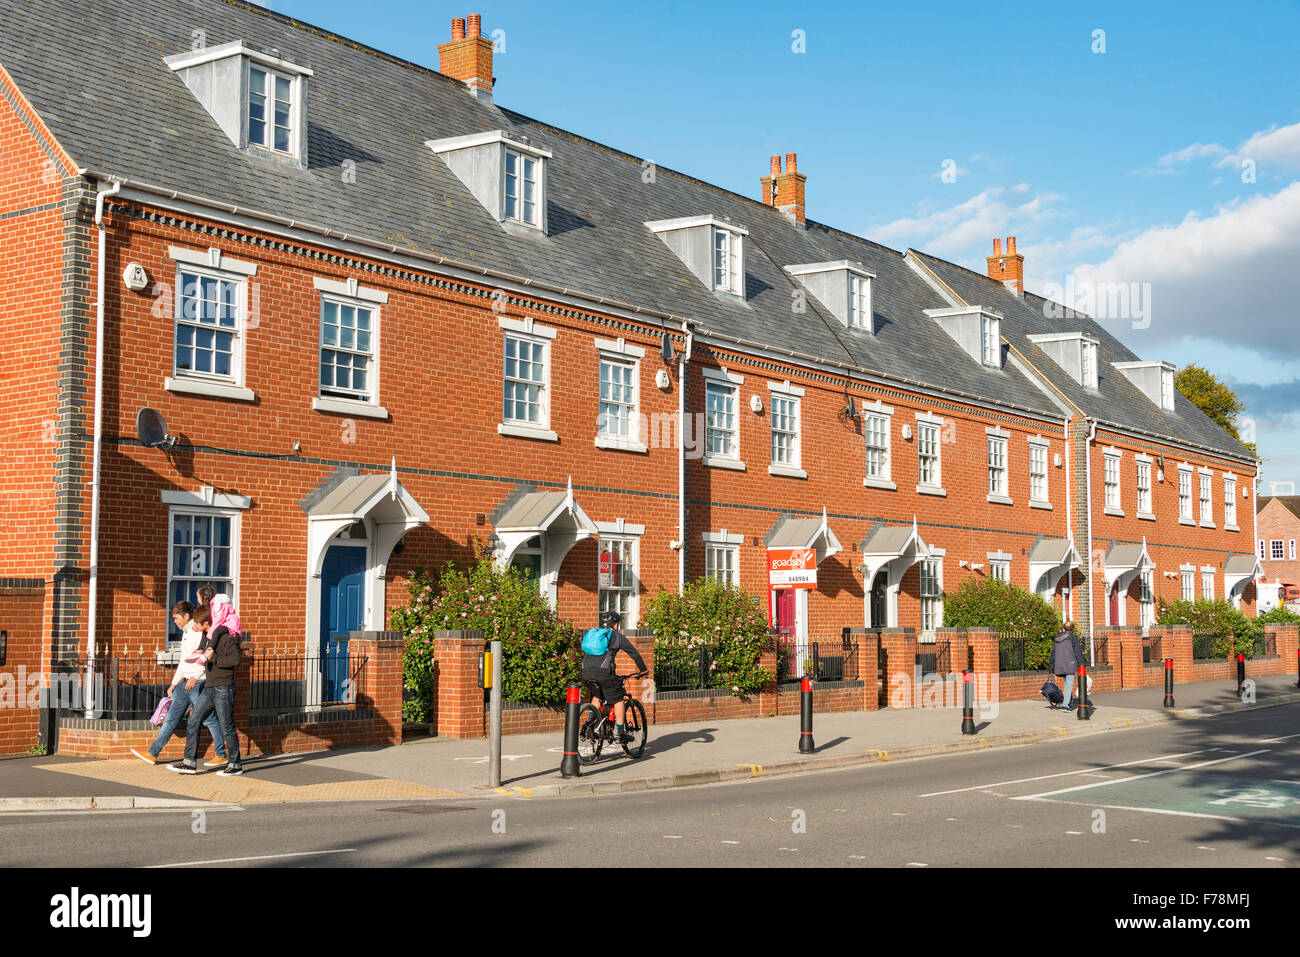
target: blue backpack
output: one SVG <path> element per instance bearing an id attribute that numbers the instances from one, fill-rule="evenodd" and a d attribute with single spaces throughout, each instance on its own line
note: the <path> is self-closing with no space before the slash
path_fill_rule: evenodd
<path id="1" fill-rule="evenodd" d="M 584 654 L 598 656 L 606 654 L 612 637 L 612 629 L 606 628 L 592 627 L 585 632 L 581 642 L 581 647 Z"/>

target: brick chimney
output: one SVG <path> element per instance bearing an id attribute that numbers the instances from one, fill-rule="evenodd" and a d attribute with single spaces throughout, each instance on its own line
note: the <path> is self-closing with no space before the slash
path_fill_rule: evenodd
<path id="1" fill-rule="evenodd" d="M 993 239 L 994 250 L 993 255 L 986 258 L 988 276 L 1003 283 L 1008 289 L 1022 296 L 1024 291 L 1023 274 L 1024 257 L 1016 252 L 1016 238 L 1010 235 L 1007 239 L 1007 251 L 1003 254 L 1001 238 Z"/>
<path id="2" fill-rule="evenodd" d="M 493 71 L 493 43 L 481 35 L 481 17 L 477 14 L 470 14 L 467 19 L 455 18 L 452 22 L 452 40 L 438 46 L 440 58 L 439 72 L 464 82 L 475 97 L 491 102 L 494 82 Z"/>
<path id="3" fill-rule="evenodd" d="M 795 153 L 787 153 L 785 157 L 785 169 L 783 173 L 780 156 L 771 156 L 770 176 L 761 178 L 763 204 L 776 207 L 799 226 L 805 225 L 805 184 L 807 176 L 797 172 L 797 158 Z"/>

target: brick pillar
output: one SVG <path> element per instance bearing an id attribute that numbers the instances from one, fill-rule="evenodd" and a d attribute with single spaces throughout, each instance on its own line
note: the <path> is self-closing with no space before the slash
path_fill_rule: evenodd
<path id="1" fill-rule="evenodd" d="M 1175 625 L 1163 626 L 1153 625 L 1148 628 L 1152 638 L 1160 634 L 1162 642 L 1162 658 L 1174 658 L 1175 675 L 1180 673 L 1189 677 L 1192 672 L 1193 652 L 1192 631 L 1189 625 Z M 1163 673 L 1159 679 L 1163 682 Z"/>
<path id="2" fill-rule="evenodd" d="M 648 720 L 653 724 L 655 719 L 654 692 L 655 659 L 654 654 L 654 636 L 652 631 L 636 629 L 625 632 L 625 636 L 635 647 L 644 660 L 650 676 L 646 679 L 633 679 L 625 682 L 625 688 L 645 706 Z M 635 662 L 624 652 L 622 658 L 616 656 L 615 667 L 616 672 L 631 672 L 635 670 Z"/>
<path id="3" fill-rule="evenodd" d="M 942 646 L 945 642 L 949 644 L 949 650 L 948 673 L 959 673 L 966 668 L 967 660 L 967 649 L 969 641 L 966 629 L 956 628 L 938 628 L 936 632 L 936 644 Z"/>
<path id="4" fill-rule="evenodd" d="M 879 630 L 881 653 L 884 659 L 884 679 L 886 683 L 886 703 L 888 707 L 903 708 L 916 707 L 917 693 L 915 670 L 915 662 L 917 650 L 917 640 L 915 628 L 883 628 Z"/>
<path id="5" fill-rule="evenodd" d="M 350 636 L 349 648 L 352 661 L 364 655 L 367 661 L 353 698 L 356 708 L 373 710 L 375 725 L 375 745 L 397 745 L 402 743 L 403 661 L 405 637 L 400 631 L 353 631 Z"/>
<path id="6" fill-rule="evenodd" d="M 485 649 L 483 632 L 478 630 L 454 630 L 435 632 L 434 719 L 433 733 L 440 737 L 462 738 L 481 737 L 485 735 L 483 688 L 479 685 L 478 672 L 480 657 Z"/>
<path id="7" fill-rule="evenodd" d="M 1143 642 L 1140 628 L 1113 626 L 1098 630 L 1098 635 L 1109 635 L 1109 652 L 1112 661 L 1119 670 L 1121 688 L 1141 688 L 1144 673 L 1143 652 Z M 1187 674 L 1175 671 L 1175 680 L 1186 680 Z"/>
<path id="8" fill-rule="evenodd" d="M 842 637 L 856 645 L 855 653 L 858 678 L 863 682 L 863 692 L 860 706 L 862 710 L 879 710 L 879 692 L 878 658 L 879 638 L 877 629 L 845 627 L 842 631 Z"/>
<path id="9" fill-rule="evenodd" d="M 1281 669 L 1276 673 L 1287 674 L 1295 673 L 1297 668 L 1297 650 L 1300 645 L 1300 625 L 1277 623 L 1265 623 L 1265 635 L 1274 637 L 1276 644 L 1276 651 L 1281 660 Z"/>
<path id="10" fill-rule="evenodd" d="M 775 645 L 769 640 L 760 658 L 760 666 L 771 675 L 771 679 L 759 693 L 759 707 L 762 715 L 777 715 L 779 711 L 779 696 L 777 692 L 777 678 L 778 658 Z"/>
<path id="11" fill-rule="evenodd" d="M 998 677 L 1000 673 L 1000 634 L 996 630 L 973 628 L 966 630 L 966 642 L 969 649 L 969 658 L 973 667 L 976 701 L 983 703 L 999 701 Z"/>

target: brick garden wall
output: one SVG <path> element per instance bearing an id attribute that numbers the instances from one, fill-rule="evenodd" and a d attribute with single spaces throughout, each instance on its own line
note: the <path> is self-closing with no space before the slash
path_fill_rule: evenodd
<path id="1" fill-rule="evenodd" d="M 40 708 L 31 708 L 31 680 L 39 680 L 42 674 L 42 628 L 45 593 L 43 582 L 0 578 L 0 631 L 7 632 L 5 663 L 0 666 L 0 756 L 25 753 L 38 743 Z"/>

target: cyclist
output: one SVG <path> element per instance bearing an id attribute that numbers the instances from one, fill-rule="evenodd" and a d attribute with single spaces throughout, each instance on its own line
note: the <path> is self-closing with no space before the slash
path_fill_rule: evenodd
<path id="1" fill-rule="evenodd" d="M 589 630 L 583 640 L 584 655 L 581 672 L 582 679 L 599 689 L 599 694 L 593 696 L 592 705 L 600 709 L 601 696 L 614 706 L 616 736 L 620 743 L 628 743 L 631 739 L 625 728 L 625 692 L 622 678 L 615 673 L 614 664 L 617 652 L 621 650 L 631 655 L 641 674 L 647 671 L 644 660 L 634 646 L 619 630 L 622 615 L 615 611 L 606 611 L 599 615 L 599 628 Z M 591 653 L 600 646 L 601 639 L 606 640 L 605 651 L 598 653 Z M 593 633 L 609 631 L 608 637 Z"/>

